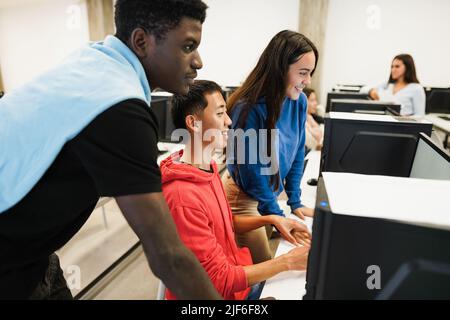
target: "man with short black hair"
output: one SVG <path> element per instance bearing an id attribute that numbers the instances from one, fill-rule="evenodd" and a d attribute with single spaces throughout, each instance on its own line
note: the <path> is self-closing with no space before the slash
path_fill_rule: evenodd
<path id="1" fill-rule="evenodd" d="M 0 299 L 70 299 L 71 295 L 54 252 L 68 242 L 87 220 L 101 196 L 114 197 L 126 219 L 141 241 L 151 269 L 181 299 L 216 299 L 220 297 L 195 257 L 181 242 L 161 192 L 161 178 L 157 160 L 157 121 L 150 107 L 151 89 L 159 88 L 175 93 L 186 94 L 202 64 L 198 51 L 207 6 L 201 0 L 117 0 L 115 17 L 117 36 L 109 36 L 102 42 L 92 44 L 77 51 L 56 67 L 12 93 L 6 94 L 0 101 Z"/>
<path id="2" fill-rule="evenodd" d="M 294 220 L 276 215 L 256 216 L 232 215 L 213 155 L 215 150 L 224 148 L 227 144 L 229 126 L 233 124 L 226 111 L 226 104 L 220 87 L 212 81 L 198 80 L 191 87 L 190 91 L 184 95 L 174 95 L 172 111 L 172 116 L 175 127 L 184 132 L 185 149 L 175 153 L 161 163 L 163 192 L 177 227 L 178 232 L 183 242 L 190 248 L 207 272 L 219 293 L 227 300 L 259 299 L 262 288 L 262 282 L 281 272 L 291 270 L 305 270 L 309 251 L 310 235 L 306 226 Z M 262 263 L 254 264 L 248 248 L 239 248 L 234 236 L 265 226 L 276 227 L 284 238 L 296 245 L 302 245 L 281 256 Z M 166 295 L 168 299 L 179 299 L 176 293 L 168 291 Z"/>

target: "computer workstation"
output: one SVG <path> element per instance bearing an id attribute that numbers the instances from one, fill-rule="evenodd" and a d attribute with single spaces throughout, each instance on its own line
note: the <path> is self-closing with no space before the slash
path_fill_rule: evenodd
<path id="1" fill-rule="evenodd" d="M 385 114 L 398 116 L 400 115 L 401 105 L 391 102 L 386 102 L 370 100 L 354 99 L 331 99 L 330 104 L 329 110 L 326 112 L 340 112 L 357 113 L 376 114 L 383 115 Z"/>
<path id="2" fill-rule="evenodd" d="M 439 225 L 438 221 L 433 221 L 438 225 L 431 229 L 423 224 L 433 222 L 432 220 L 421 221 L 423 225 L 419 227 L 409 222 L 391 225 L 383 223 L 386 219 L 369 220 L 365 217 L 350 221 L 350 225 L 337 230 L 345 230 L 340 241 L 358 248 L 350 248 L 352 255 L 337 256 L 333 246 L 329 254 L 337 261 L 329 267 L 326 260 L 315 260 L 314 256 L 323 251 L 328 250 L 320 240 L 325 229 L 328 233 L 326 242 L 329 247 L 334 243 L 330 235 L 340 234 L 334 231 L 334 222 L 343 223 L 349 221 L 340 219 L 320 219 L 319 206 L 329 201 L 322 194 L 323 177 L 321 178 L 317 192 L 315 219 L 306 223 L 312 224 L 313 241 L 307 272 L 288 272 L 267 281 L 262 296 L 272 296 L 278 299 L 303 299 L 324 299 L 328 298 L 343 299 L 387 299 L 403 297 L 413 297 L 417 292 L 416 274 L 427 273 L 423 279 L 430 283 L 436 283 L 434 270 L 441 267 L 442 256 L 432 255 L 424 260 L 415 260 L 416 251 L 410 252 L 399 266 L 396 260 L 383 255 L 376 262 L 381 264 L 381 271 L 385 267 L 388 272 L 382 274 L 381 287 L 385 292 L 368 290 L 366 285 L 368 277 L 367 268 L 375 263 L 367 264 L 366 261 L 379 257 L 371 255 L 372 250 L 366 249 L 365 241 L 373 241 L 368 245 L 383 253 L 385 244 L 395 241 L 401 235 L 397 228 L 410 230 L 402 243 L 419 241 L 429 249 L 437 234 L 446 239 L 444 243 L 448 246 L 448 230 Z M 433 193 L 434 188 L 438 189 L 436 199 L 425 198 L 415 212 L 430 212 L 429 201 L 439 200 L 440 212 L 450 214 L 450 208 L 446 200 L 450 190 L 450 156 L 430 139 L 428 135 L 420 132 L 416 135 L 415 130 L 410 129 L 414 137 L 409 155 L 403 159 L 392 159 L 403 163 L 404 169 L 399 170 L 394 161 L 393 168 L 389 170 L 392 176 L 382 176 L 353 174 L 338 172 L 342 177 L 337 187 L 326 191 L 340 199 L 340 193 L 336 194 L 336 189 L 348 195 L 343 202 L 353 204 L 360 209 L 355 212 L 365 212 L 366 208 L 376 208 L 375 204 L 383 204 L 388 210 L 390 201 L 396 201 L 399 206 L 418 199 L 413 193 L 419 188 L 424 194 Z M 306 180 L 319 174 L 319 156 L 316 161 L 316 171 L 307 170 L 315 163 L 312 158 L 308 162 L 302 182 L 302 203 L 304 194 L 316 194 L 316 188 L 306 185 Z M 275 255 L 278 256 L 289 251 L 293 247 L 283 239 Z M 346 281 L 357 288 L 345 288 L 341 281 L 337 286 L 332 280 L 338 281 L 342 274 L 350 279 Z M 425 293 L 430 297 L 442 297 L 441 291 L 436 291 L 431 284 Z M 397 278 L 405 277 L 404 268 L 415 272 L 406 271 L 408 280 L 402 284 L 400 289 L 396 289 Z M 381 191 L 366 190 L 365 180 L 370 186 L 372 177 Z M 355 263 L 349 269 L 358 270 L 358 275 L 351 272 L 343 273 L 348 263 Z M 356 196 L 352 189 L 366 192 L 367 198 Z M 392 237 L 389 241 L 378 241 L 385 233 Z M 391 247 L 390 254 L 397 255 L 398 247 Z M 431 132 L 431 123 L 425 123 L 425 131 Z M 360 223 L 364 224 L 359 230 L 351 231 Z M 389 233 L 384 228 L 390 228 L 397 231 Z M 423 232 L 425 236 L 415 236 L 417 232 Z M 439 273 L 437 282 L 444 281 Z M 389 219 L 388 211 L 378 210 L 385 213 Z M 331 211 L 334 218 L 338 211 Z M 309 290 L 305 290 L 307 278 Z M 323 272 L 326 276 L 325 280 L 321 279 Z M 409 212 L 409 207 L 401 209 Z M 360 270 L 362 265 L 366 266 L 364 270 Z M 314 206 L 314 204 L 305 203 L 305 205 Z M 364 260 L 359 260 L 358 256 L 362 256 Z M 327 289 L 317 288 L 323 285 Z M 363 117 L 374 117 L 368 114 Z M 394 176 L 400 173 L 403 177 Z M 351 241 L 346 240 L 348 234 Z M 434 244 L 431 248 L 439 248 Z M 362 294 L 357 290 L 365 290 Z M 428 210 L 421 210 L 425 206 Z M 325 176 L 330 173 L 324 172 Z"/>
<path id="3" fill-rule="evenodd" d="M 364 85 L 358 84 L 336 84 L 332 89 L 333 92 L 346 92 L 359 93 L 361 89 L 362 87 L 363 89 Z"/>
<path id="4" fill-rule="evenodd" d="M 308 263 L 305 299 L 450 299 L 450 254 L 448 250 L 450 243 L 450 217 L 448 205 L 443 199 L 447 198 L 450 187 L 450 181 L 417 179 L 340 173 L 325 173 L 319 182 L 313 230 L 313 239 Z M 345 188 L 341 187 L 345 181 Z"/>
<path id="5" fill-rule="evenodd" d="M 450 137 L 450 88 L 425 88 L 426 96 L 426 114 L 425 118 L 434 124 L 435 129 L 443 133 L 444 137 L 444 148 L 449 148 L 448 141 Z"/>
<path id="6" fill-rule="evenodd" d="M 450 243 L 450 207 L 447 200 L 450 190 L 450 156 L 425 135 L 420 133 L 414 158 L 411 164 L 404 164 L 409 170 L 409 177 L 378 176 L 325 171 L 319 181 L 313 227 L 313 239 L 307 269 L 305 299 L 450 299 L 450 254 L 448 250 Z"/>
<path id="7" fill-rule="evenodd" d="M 368 100 L 370 99 L 367 93 L 351 92 L 328 92 L 327 97 L 326 108 L 326 112 L 330 112 L 331 104 L 331 100 L 343 99 L 362 100 Z"/>
<path id="8" fill-rule="evenodd" d="M 410 163 L 414 156 L 420 132 L 431 136 L 432 124 L 424 119 L 413 119 L 383 115 L 360 114 L 337 112 L 331 112 L 325 116 L 325 133 L 321 160 L 320 171 L 345 172 L 366 174 L 400 176 L 405 177 L 409 175 L 409 169 L 403 164 Z"/>
<path id="9" fill-rule="evenodd" d="M 426 98 L 426 114 L 432 113 L 437 114 L 450 114 L 450 88 L 431 88 L 427 87 L 429 88 L 425 88 Z"/>

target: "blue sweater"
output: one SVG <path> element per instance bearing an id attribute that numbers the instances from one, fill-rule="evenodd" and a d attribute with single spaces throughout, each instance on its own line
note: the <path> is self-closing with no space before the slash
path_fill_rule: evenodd
<path id="1" fill-rule="evenodd" d="M 77 135 L 94 119 L 105 110 L 122 101 L 135 98 L 144 101 L 150 106 L 151 90 L 144 69 L 136 55 L 120 40 L 113 36 L 107 36 L 105 40 L 82 47 L 65 59 L 62 63 L 41 75 L 16 90 L 6 94 L 0 101 L 0 214 L 18 203 L 38 182 L 54 161 L 66 143 Z"/>
<path id="2" fill-rule="evenodd" d="M 277 202 L 277 198 L 284 188 L 288 197 L 288 205 L 294 210 L 302 206 L 300 199 L 300 183 L 303 173 L 305 150 L 305 125 L 307 105 L 307 98 L 303 93 L 297 101 L 286 98 L 283 103 L 279 119 L 276 124 L 278 131 L 278 143 L 275 151 L 279 161 L 280 189 L 275 193 L 270 185 L 270 176 L 261 174 L 261 170 L 268 168 L 271 164 L 264 164 L 258 152 L 248 144 L 251 139 L 247 138 L 243 144 L 237 144 L 236 155 L 232 154 L 228 161 L 228 170 L 237 185 L 247 194 L 258 201 L 258 210 L 260 214 L 265 215 L 269 214 L 284 215 Z M 261 139 L 258 129 L 266 129 L 267 109 L 264 98 L 261 98 L 256 105 L 252 107 L 242 128 L 247 134 L 249 129 L 256 129 L 259 144 L 266 146 L 266 139 Z M 231 111 L 232 129 L 238 129 L 239 123 L 239 117 L 243 108 L 243 104 L 239 104 Z M 239 155 L 245 145 L 245 164 L 235 165 Z M 249 161 L 252 157 L 257 158 L 256 163 Z M 262 155 L 268 155 L 265 151 Z"/>

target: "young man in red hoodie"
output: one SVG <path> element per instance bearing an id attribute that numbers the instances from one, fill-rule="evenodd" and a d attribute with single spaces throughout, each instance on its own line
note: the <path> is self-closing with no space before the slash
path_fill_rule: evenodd
<path id="1" fill-rule="evenodd" d="M 232 122 L 226 112 L 226 106 L 221 89 L 216 83 L 209 81 L 196 81 L 190 88 L 189 94 L 182 96 L 178 95 L 174 96 L 172 114 L 175 127 L 184 130 L 186 147 L 184 151 L 177 152 L 161 163 L 162 183 L 163 192 L 175 222 L 180 237 L 185 244 L 196 256 L 208 274 L 219 293 L 227 300 L 257 299 L 262 289 L 261 282 L 281 272 L 291 270 L 306 270 L 310 235 L 306 226 L 293 220 L 274 215 L 256 217 L 252 216 L 233 216 L 229 207 L 216 164 L 212 159 L 215 150 L 224 148 L 227 143 L 227 131 Z M 246 232 L 265 225 L 274 225 L 284 238 L 298 246 L 286 254 L 265 262 L 253 265 L 250 253 L 247 248 L 239 248 L 235 240 L 235 232 Z M 166 299 L 177 299 L 172 292 L 166 291 Z"/>

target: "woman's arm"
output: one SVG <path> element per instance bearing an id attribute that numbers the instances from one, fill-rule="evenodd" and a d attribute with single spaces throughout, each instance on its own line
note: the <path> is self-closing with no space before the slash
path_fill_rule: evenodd
<path id="1" fill-rule="evenodd" d="M 244 233 L 266 225 L 272 225 L 276 227 L 284 239 L 295 245 L 305 244 L 309 245 L 311 237 L 310 233 L 305 225 L 294 220 L 275 215 L 259 216 L 255 216 L 233 215 L 233 221 L 236 233 Z"/>

